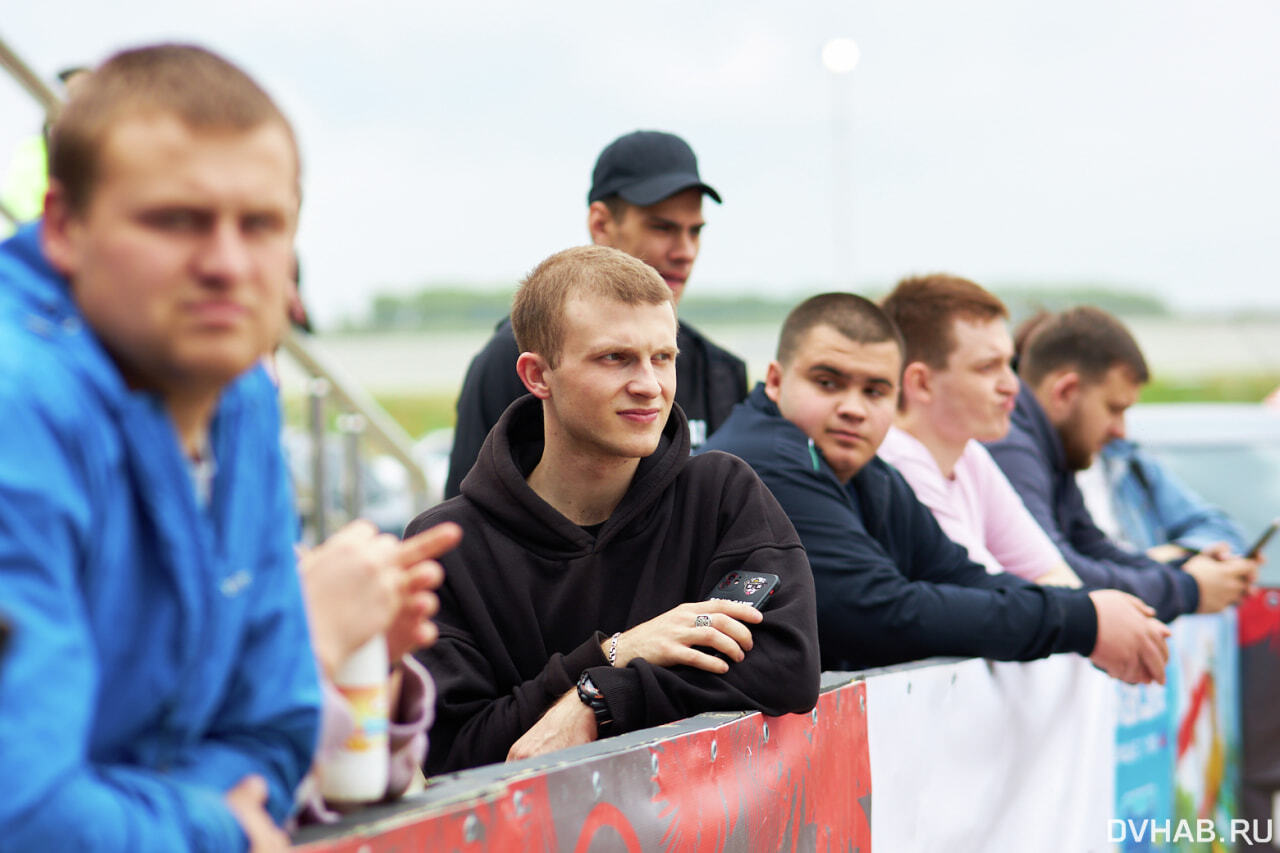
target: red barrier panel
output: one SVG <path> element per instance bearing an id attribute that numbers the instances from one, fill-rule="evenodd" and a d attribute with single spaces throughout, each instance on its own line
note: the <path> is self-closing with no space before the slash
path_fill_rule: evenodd
<path id="1" fill-rule="evenodd" d="M 1271 826 L 1277 793 L 1280 789 L 1280 715 L 1276 710 L 1280 703 L 1280 589 L 1261 589 L 1240 605 L 1238 612 L 1238 629 L 1240 645 L 1240 672 L 1242 744 L 1241 767 L 1241 817 L 1255 826 Z"/>
<path id="2" fill-rule="evenodd" d="M 399 805 L 360 814 L 367 822 L 304 832 L 302 849 L 311 853 L 387 853 L 410 850 L 507 851 L 669 850 L 674 851 L 767 850 L 870 850 L 870 777 L 864 683 L 854 681 L 823 692 L 812 714 L 773 717 L 709 715 L 563 752 L 530 771 L 528 761 L 508 768 L 487 768 L 446 777 L 419 796 Z"/>

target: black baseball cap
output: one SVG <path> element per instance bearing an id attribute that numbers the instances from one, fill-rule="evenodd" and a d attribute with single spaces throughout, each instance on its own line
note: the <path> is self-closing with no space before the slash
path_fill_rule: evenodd
<path id="1" fill-rule="evenodd" d="M 716 190 L 701 180 L 698 171 L 696 156 L 688 144 L 676 135 L 658 131 L 634 131 L 613 141 L 601 152 L 594 167 L 592 184 L 587 201 L 591 203 L 616 195 L 628 203 L 640 206 L 652 205 L 688 188 L 697 188 L 720 204 L 721 199 Z"/>

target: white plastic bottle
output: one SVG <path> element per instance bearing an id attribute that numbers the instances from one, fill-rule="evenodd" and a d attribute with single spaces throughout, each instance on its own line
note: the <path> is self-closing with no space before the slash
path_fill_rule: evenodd
<path id="1" fill-rule="evenodd" d="M 352 712 L 354 727 L 344 743 L 326 757 L 320 770 L 321 791 L 326 802 L 337 808 L 382 800 L 386 791 L 389 767 L 388 722 L 388 660 L 385 638 L 378 635 L 358 649 L 335 673 L 334 684 L 347 701 Z"/>

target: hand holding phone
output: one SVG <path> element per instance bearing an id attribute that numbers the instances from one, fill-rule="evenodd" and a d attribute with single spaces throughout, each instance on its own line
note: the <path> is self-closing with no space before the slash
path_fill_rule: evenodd
<path id="1" fill-rule="evenodd" d="M 1259 558 L 1262 551 L 1280 527 L 1280 518 L 1276 518 L 1266 527 L 1258 538 L 1253 544 L 1244 554 L 1248 559 L 1255 560 Z"/>
<path id="2" fill-rule="evenodd" d="M 776 574 L 757 572 L 730 571 L 723 576 L 705 600 L 720 599 L 744 602 L 762 611 L 767 605 L 780 584 L 780 579 Z"/>
<path id="3" fill-rule="evenodd" d="M 731 662 L 741 661 L 753 643 L 748 625 L 759 623 L 764 617 L 758 613 L 766 607 L 781 582 L 775 573 L 730 571 L 721 578 L 702 602 L 683 603 L 606 641 L 612 653 L 603 644 L 601 650 L 614 666 L 626 666 L 632 659 L 641 658 L 656 666 L 685 665 L 720 674 L 727 671 Z M 745 603 L 758 612 L 720 605 L 708 605 L 704 603 L 718 600 Z"/>

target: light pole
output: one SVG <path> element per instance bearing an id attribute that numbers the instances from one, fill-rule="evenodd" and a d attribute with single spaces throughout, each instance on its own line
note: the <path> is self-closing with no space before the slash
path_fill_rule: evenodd
<path id="1" fill-rule="evenodd" d="M 851 38 L 832 38 L 822 47 L 822 64 L 831 75 L 832 111 L 832 171 L 831 175 L 833 275 L 836 288 L 853 290 L 853 261 L 851 147 L 851 128 L 852 74 L 860 58 L 860 48 Z"/>

